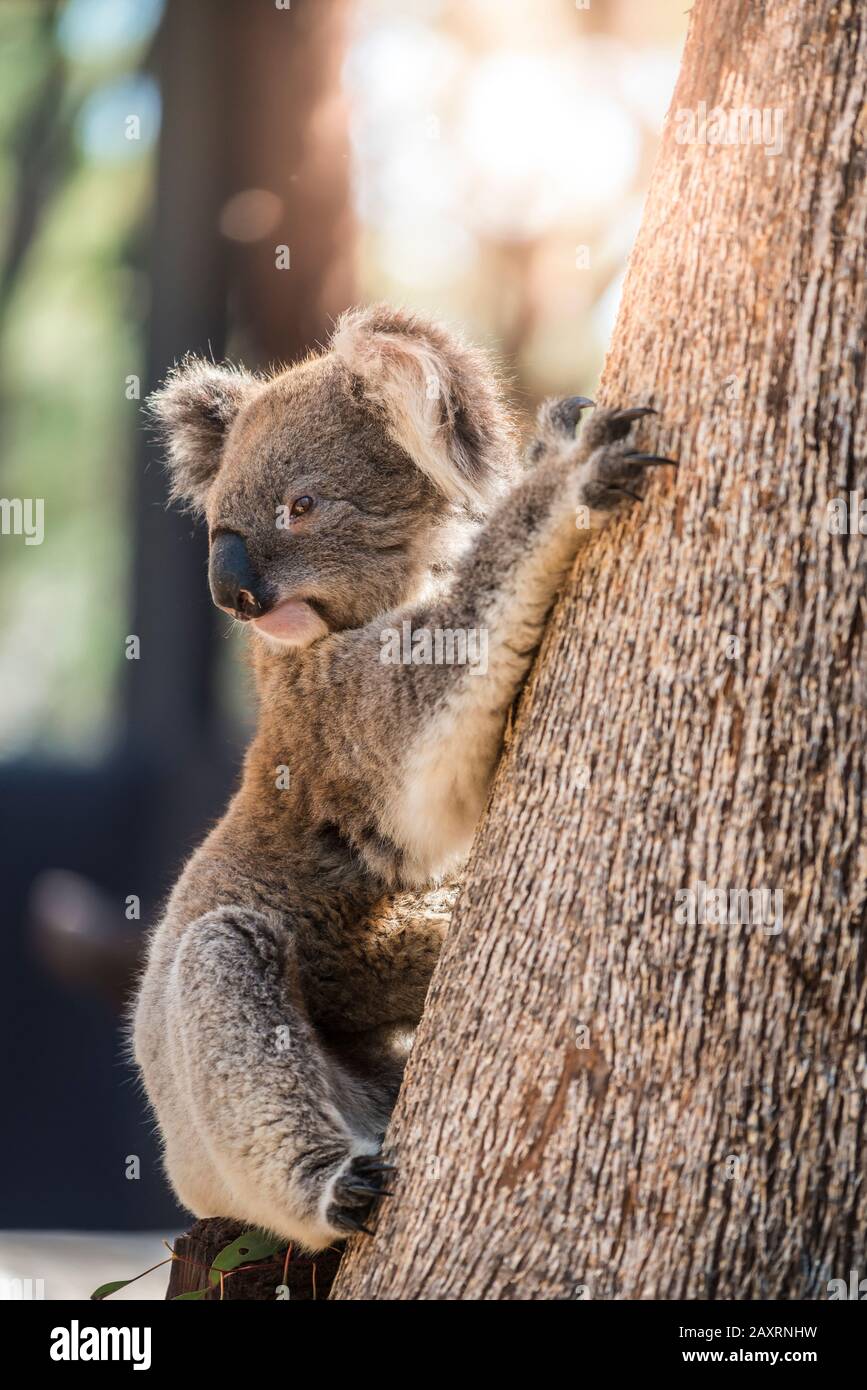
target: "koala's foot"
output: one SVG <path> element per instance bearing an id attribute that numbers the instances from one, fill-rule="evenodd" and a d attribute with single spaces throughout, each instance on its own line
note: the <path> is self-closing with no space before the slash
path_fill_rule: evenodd
<path id="1" fill-rule="evenodd" d="M 384 1162 L 379 1154 L 354 1156 L 334 1180 L 329 1204 L 326 1210 L 326 1221 L 344 1235 L 358 1231 L 373 1234 L 365 1222 L 378 1198 L 393 1195 L 388 1185 L 395 1170 L 395 1166 Z"/>
<path id="2" fill-rule="evenodd" d="M 547 449 L 555 449 L 561 456 L 564 447 L 569 448 L 570 462 L 580 465 L 581 501 L 594 512 L 605 512 L 643 499 L 643 484 L 648 467 L 663 465 L 677 466 L 675 460 L 631 448 L 628 437 L 634 422 L 657 412 L 652 407 L 642 406 L 630 408 L 598 409 L 582 423 L 576 437 L 576 428 L 582 411 L 593 403 L 585 398 L 577 396 L 545 402 L 539 413 L 539 434 L 531 452 L 531 458 L 539 459 Z"/>

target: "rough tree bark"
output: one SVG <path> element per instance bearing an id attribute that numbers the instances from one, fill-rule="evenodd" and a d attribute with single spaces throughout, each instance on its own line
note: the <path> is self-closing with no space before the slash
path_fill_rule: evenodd
<path id="1" fill-rule="evenodd" d="M 557 609 L 481 829 L 387 1143 L 401 1170 L 397 1196 L 380 1212 L 374 1239 L 356 1240 L 343 1261 L 333 1298 L 827 1298 L 827 1280 L 867 1269 L 865 1001 L 865 837 L 867 536 L 830 534 L 827 501 L 867 487 L 865 402 L 867 26 L 857 0 L 698 1 L 599 399 L 656 403 L 660 422 L 643 437 L 683 461 L 676 483 L 655 476 L 646 505 L 587 548 Z M 782 149 L 678 143 L 677 109 L 750 106 L 782 111 Z M 783 928 L 680 923 L 677 892 L 707 887 L 780 890 Z"/>

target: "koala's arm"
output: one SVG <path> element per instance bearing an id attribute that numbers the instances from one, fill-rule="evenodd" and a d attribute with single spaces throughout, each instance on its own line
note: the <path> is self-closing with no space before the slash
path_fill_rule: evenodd
<path id="1" fill-rule="evenodd" d="M 376 824 L 348 824 L 347 831 L 373 869 L 392 882 L 423 883 L 467 851 L 486 798 L 499 754 L 506 716 L 538 646 L 550 608 L 583 542 L 619 509 L 639 499 L 645 467 L 664 460 L 631 449 L 626 438 L 632 423 L 648 410 L 596 411 L 575 439 L 575 423 L 581 403 L 576 399 L 543 406 L 530 458 L 534 465 L 496 506 L 458 565 L 447 595 L 429 604 L 404 610 L 347 637 L 343 643 L 325 645 L 317 671 L 318 732 L 339 760 L 341 742 L 367 785 L 366 805 L 375 807 Z M 411 632 L 468 631 L 485 634 L 485 670 L 466 664 L 383 664 L 383 628 L 401 630 L 407 621 Z"/>

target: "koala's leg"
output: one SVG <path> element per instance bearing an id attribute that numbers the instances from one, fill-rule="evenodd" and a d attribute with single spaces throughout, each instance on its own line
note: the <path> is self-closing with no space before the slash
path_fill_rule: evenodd
<path id="1" fill-rule="evenodd" d="M 412 635 L 442 633 L 474 643 L 475 661 L 459 663 L 426 658 L 423 645 L 418 656 L 388 664 L 383 633 L 372 624 L 344 654 L 352 672 L 329 672 L 323 684 L 341 690 L 351 676 L 359 700 L 369 704 L 369 728 L 391 731 L 390 756 L 383 757 L 383 740 L 365 750 L 380 806 L 375 835 L 356 832 L 360 849 L 375 871 L 403 882 L 423 882 L 468 850 L 497 762 L 507 713 L 539 644 L 550 608 L 582 544 L 619 510 L 639 500 L 646 467 L 670 461 L 636 451 L 627 439 L 632 423 L 650 412 L 647 408 L 596 411 L 575 437 L 578 412 L 587 402 L 576 398 L 547 404 L 541 409 L 537 438 L 530 451 L 531 467 L 511 493 L 500 501 L 460 561 L 446 597 L 386 619 L 398 633 L 408 625 Z M 345 732 L 359 758 L 358 720 L 353 709 L 354 729 Z M 328 709 L 325 716 L 340 722 L 338 709 Z"/>
<path id="2" fill-rule="evenodd" d="M 177 1123 L 193 1128 L 225 1195 L 220 1213 L 263 1226 L 315 1250 L 359 1227 L 385 1180 L 386 1168 L 378 1161 L 379 1140 L 393 1096 L 379 1097 L 375 1085 L 343 1069 L 311 1022 L 301 992 L 292 939 L 279 917 L 242 908 L 223 907 L 190 924 L 180 937 L 169 974 L 165 1009 L 167 1054 L 174 1058 L 175 1083 L 186 1104 L 183 1114 L 160 1106 L 160 1095 L 152 1095 L 166 1138 L 170 1175 Z M 187 1173 L 177 1185 L 181 1194 L 197 1211 L 198 1200 Z"/>
<path id="3" fill-rule="evenodd" d="M 182 1203 L 201 1217 L 219 1216 L 231 1208 L 231 1196 L 196 1128 L 192 1122 L 184 1057 L 177 1029 L 169 1026 L 171 989 L 165 963 L 153 954 L 136 999 L 132 1041 L 134 1057 L 140 1069 L 148 1096 L 159 1117 L 163 1148 L 163 1162 L 172 1184 Z"/>
<path id="4" fill-rule="evenodd" d="M 457 891 L 453 885 L 423 894 L 391 894 L 379 901 L 369 915 L 357 921 L 342 923 L 339 933 L 330 933 L 327 923 L 317 923 L 314 930 L 299 934 L 297 950 L 309 1006 L 315 1024 L 339 1033 L 365 1033 L 395 1025 L 413 1026 L 420 1019 L 430 981 L 449 925 Z"/>

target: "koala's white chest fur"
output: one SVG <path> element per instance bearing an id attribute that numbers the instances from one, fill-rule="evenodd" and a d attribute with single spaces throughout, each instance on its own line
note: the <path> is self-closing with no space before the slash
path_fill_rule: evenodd
<path id="1" fill-rule="evenodd" d="M 490 694 L 483 681 L 468 677 L 464 685 L 464 698 L 450 703 L 415 741 L 408 753 L 401 787 L 388 811 L 387 832 L 406 854 L 404 877 L 417 887 L 438 879 L 467 858 L 477 824 L 485 805 L 502 734 L 502 714 L 488 709 Z"/>

